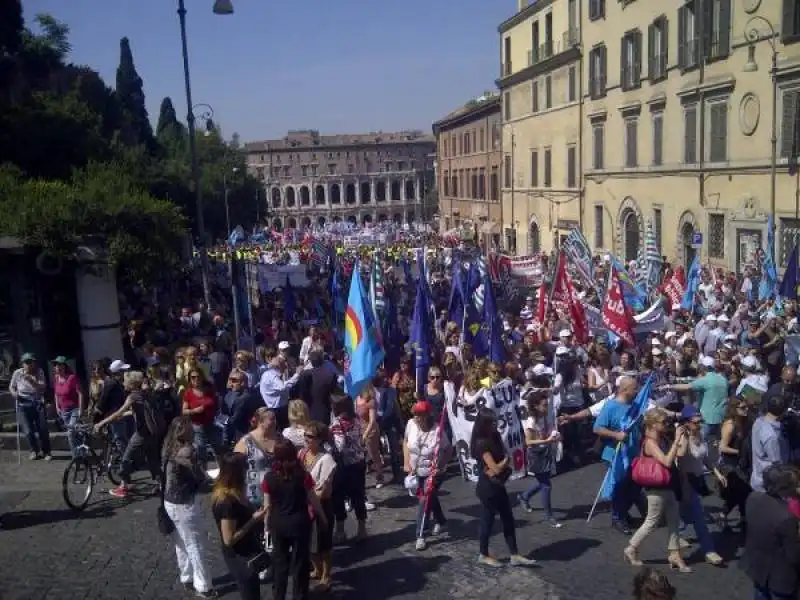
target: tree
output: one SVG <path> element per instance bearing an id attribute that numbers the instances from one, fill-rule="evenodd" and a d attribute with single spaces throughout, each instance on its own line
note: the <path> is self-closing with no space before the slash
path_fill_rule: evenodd
<path id="1" fill-rule="evenodd" d="M 145 96 L 143 88 L 143 81 L 135 67 L 128 37 L 123 37 L 120 41 L 120 61 L 116 75 L 116 94 L 122 110 L 123 120 L 123 127 L 122 132 L 123 142 L 130 145 L 143 144 L 149 149 L 154 149 L 154 138 L 145 103 Z"/>
<path id="2" fill-rule="evenodd" d="M 182 138 L 186 136 L 186 128 L 183 124 L 179 122 L 174 106 L 170 97 L 165 97 L 162 101 L 160 109 L 159 117 L 156 129 L 156 136 L 160 141 L 166 138 L 177 137 Z"/>

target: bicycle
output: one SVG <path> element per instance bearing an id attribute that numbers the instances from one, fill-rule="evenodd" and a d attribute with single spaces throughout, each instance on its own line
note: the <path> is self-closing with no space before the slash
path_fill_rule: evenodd
<path id="1" fill-rule="evenodd" d="M 121 465 L 121 455 L 116 445 L 107 430 L 103 434 L 103 442 L 101 454 L 97 453 L 92 447 L 91 442 L 95 434 L 93 424 L 77 424 L 72 428 L 76 439 L 75 455 L 65 469 L 62 480 L 62 495 L 67 505 L 72 509 L 78 511 L 84 510 L 90 501 L 94 488 L 104 475 L 116 486 L 120 484 L 118 471 Z M 79 500 L 74 501 L 69 492 L 71 483 L 85 490 Z"/>

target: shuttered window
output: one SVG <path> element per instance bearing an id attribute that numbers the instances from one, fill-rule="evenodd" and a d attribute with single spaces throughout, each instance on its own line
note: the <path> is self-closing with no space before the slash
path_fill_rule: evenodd
<path id="1" fill-rule="evenodd" d="M 625 166 L 630 168 L 638 166 L 637 141 L 638 141 L 638 120 L 635 118 L 629 118 L 625 120 Z"/>
<path id="2" fill-rule="evenodd" d="M 684 108 L 684 164 L 697 164 L 697 105 L 691 105 Z"/>
<path id="3" fill-rule="evenodd" d="M 782 102 L 781 119 L 780 157 L 785 158 L 796 157 L 800 148 L 800 128 L 798 128 L 798 111 L 800 111 L 800 88 L 795 89 L 784 90 L 781 95 Z"/>
<path id="4" fill-rule="evenodd" d="M 727 143 L 728 121 L 728 106 L 727 102 L 718 102 L 708 105 L 709 113 L 709 131 L 710 135 L 709 146 L 709 155 L 708 160 L 711 162 L 723 162 L 727 160 Z"/>

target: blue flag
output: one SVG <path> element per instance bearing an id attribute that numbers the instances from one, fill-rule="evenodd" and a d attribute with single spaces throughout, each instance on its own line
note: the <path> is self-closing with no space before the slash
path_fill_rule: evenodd
<path id="1" fill-rule="evenodd" d="M 639 453 L 641 438 L 639 422 L 647 407 L 654 380 L 654 375 L 650 375 L 646 382 L 642 385 L 636 397 L 630 406 L 621 424 L 621 430 L 629 434 L 624 442 L 619 442 L 607 474 L 603 482 L 600 495 L 602 499 L 608 500 L 612 498 L 615 488 L 626 476 L 633 460 Z"/>
<path id="2" fill-rule="evenodd" d="M 369 303 L 365 301 L 366 295 L 359 273 L 359 265 L 357 260 L 353 270 L 345 315 L 345 348 L 347 356 L 347 361 L 345 373 L 345 392 L 353 398 L 357 396 L 363 385 L 374 378 L 378 367 L 384 358 L 383 342 L 376 321 Z"/>
<path id="3" fill-rule="evenodd" d="M 283 289 L 284 317 L 287 322 L 291 322 L 295 319 L 295 315 L 297 310 L 297 304 L 293 289 L 290 282 L 289 276 L 287 274 L 286 280 L 286 284 Z"/>
<path id="4" fill-rule="evenodd" d="M 648 300 L 647 295 L 640 285 L 635 282 L 628 272 L 624 264 L 615 257 L 612 257 L 611 265 L 616 272 L 622 291 L 625 304 L 634 311 L 638 312 L 644 309 Z"/>
<path id="5" fill-rule="evenodd" d="M 768 230 L 767 248 L 762 265 L 762 277 L 759 286 L 758 296 L 760 301 L 766 300 L 774 297 L 776 293 L 777 277 L 777 272 L 775 262 L 775 235 L 774 216 L 769 215 L 767 232 Z"/>
<path id="6" fill-rule="evenodd" d="M 410 329 L 410 343 L 414 353 L 416 378 L 418 387 L 422 385 L 425 380 L 427 369 L 430 364 L 430 352 L 433 340 L 432 329 L 432 323 L 430 317 L 429 306 L 424 287 L 424 280 L 422 276 L 418 282 L 414 308 Z"/>
<path id="7" fill-rule="evenodd" d="M 684 310 L 693 311 L 695 297 L 700 281 L 700 267 L 699 252 L 695 257 L 689 269 L 687 276 L 687 283 L 685 292 L 681 304 L 681 308 Z"/>
<path id="8" fill-rule="evenodd" d="M 789 258 L 783 278 L 780 285 L 779 293 L 782 298 L 794 299 L 798 299 L 798 285 L 800 285 L 800 273 L 798 273 L 798 247 L 796 244 Z"/>
<path id="9" fill-rule="evenodd" d="M 488 275 L 484 279 L 485 294 L 484 305 L 484 318 L 487 349 L 487 355 L 490 361 L 504 364 L 506 357 L 506 351 L 502 339 L 503 324 L 498 309 L 493 286 Z"/>
<path id="10" fill-rule="evenodd" d="M 464 316 L 464 301 L 465 297 L 463 271 L 460 261 L 455 260 L 453 266 L 451 292 L 448 308 L 448 321 L 453 322 L 461 326 Z"/>

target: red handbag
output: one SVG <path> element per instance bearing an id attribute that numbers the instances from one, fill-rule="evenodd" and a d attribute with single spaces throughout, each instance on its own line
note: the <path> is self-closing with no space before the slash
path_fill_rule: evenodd
<path id="1" fill-rule="evenodd" d="M 634 482 L 638 485 L 645 488 L 665 488 L 669 487 L 671 480 L 671 471 L 655 458 L 643 455 L 640 451 L 640 456 L 633 459 L 631 475 Z M 644 442 L 642 445 L 642 453 L 643 451 Z"/>

